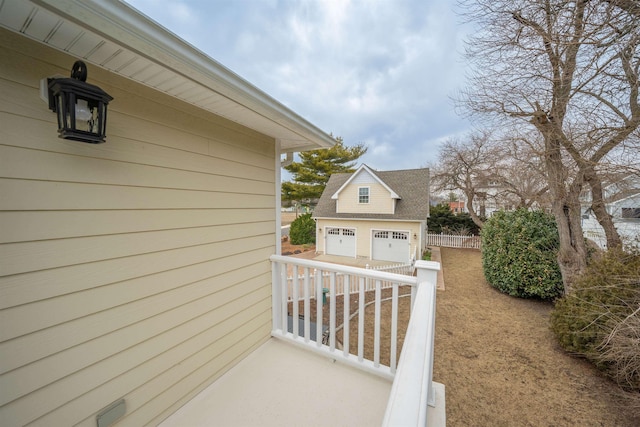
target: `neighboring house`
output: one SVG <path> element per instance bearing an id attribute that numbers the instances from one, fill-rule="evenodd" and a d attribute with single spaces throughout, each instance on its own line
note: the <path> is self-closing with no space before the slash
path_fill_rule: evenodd
<path id="1" fill-rule="evenodd" d="M 474 183 L 476 194 L 473 204 L 474 210 L 479 216 L 489 218 L 497 211 L 502 210 L 514 210 L 515 202 L 511 199 L 511 195 L 506 192 L 503 180 L 499 175 L 491 174 L 492 175 L 478 177 Z"/>
<path id="2" fill-rule="evenodd" d="M 381 378 L 353 369 L 336 374 L 336 364 L 315 361 L 315 352 L 378 372 L 386 370 L 382 364 L 322 345 L 286 333 L 287 305 L 285 266 L 296 258 L 280 257 L 280 173 L 283 154 L 330 147 L 336 140 L 123 2 L 112 0 L 3 0 L 0 7 L 0 426 L 132 426 L 157 425 L 215 385 L 223 388 L 214 401 L 235 420 L 266 401 L 267 405 L 251 425 L 315 423 L 325 413 L 364 416 L 387 406 L 388 423 L 398 425 L 415 408 L 415 419 L 425 419 L 427 399 L 434 409 L 437 386 L 432 382 L 436 263 L 424 262 L 416 277 L 398 276 L 416 290 L 410 325 L 416 332 L 405 338 L 403 354 L 416 355 L 407 364 L 401 360 Z M 88 83 L 98 86 L 114 98 L 109 105 L 105 144 L 93 144 L 58 138 L 56 114 L 48 108 L 46 78 L 66 77 L 78 58 L 88 63 Z M 261 364 L 261 369 L 252 370 L 246 386 L 228 379 L 240 367 Z M 167 425 L 235 425 L 217 418 L 219 411 L 203 422 L 176 421 Z M 377 403 L 353 404 L 349 397 L 369 396 L 374 384 L 380 392 Z M 382 273 L 351 267 L 347 272 L 377 281 Z M 333 378 L 321 393 L 323 401 L 312 397 L 322 385 L 317 376 Z M 327 266 L 301 259 L 305 273 Z M 340 420 L 334 424 L 380 424 L 380 416 L 375 422 Z M 315 412 L 304 412 L 304 405 L 314 405 Z M 270 418 L 273 412 L 292 419 Z M 331 339 L 333 346 L 336 326 L 333 321 Z"/>
<path id="3" fill-rule="evenodd" d="M 398 262 L 407 262 L 420 258 L 425 247 L 426 224 L 429 213 L 429 169 L 420 169 L 389 171 L 375 171 L 363 164 L 353 174 L 333 174 L 330 178 L 312 216 L 317 220 L 316 231 L 316 249 L 319 253 L 349 257 Z"/>
<path id="4" fill-rule="evenodd" d="M 603 195 L 607 211 L 612 217 L 615 226 L 624 244 L 640 244 L 640 177 L 633 175 L 626 175 L 615 181 L 603 184 Z M 591 239 L 602 248 L 606 248 L 606 237 L 604 231 L 591 208 L 592 199 L 591 192 L 587 189 L 582 192 L 580 197 L 582 208 L 582 226 L 585 237 Z"/>
<path id="5" fill-rule="evenodd" d="M 449 201 L 448 204 L 451 211 L 455 214 L 463 213 L 466 212 L 465 206 L 465 202 L 461 200 L 456 200 L 458 201 Z"/>

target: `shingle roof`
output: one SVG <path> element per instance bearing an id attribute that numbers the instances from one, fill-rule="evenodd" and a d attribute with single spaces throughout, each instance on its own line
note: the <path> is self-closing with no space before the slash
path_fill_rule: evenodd
<path id="1" fill-rule="evenodd" d="M 379 179 L 383 181 L 402 198 L 397 201 L 395 214 L 336 213 L 336 200 L 332 200 L 331 196 L 353 175 L 348 173 L 332 174 L 314 211 L 313 217 L 318 218 L 370 219 L 421 220 L 426 220 L 429 215 L 429 168 L 391 171 L 373 171 Z"/>

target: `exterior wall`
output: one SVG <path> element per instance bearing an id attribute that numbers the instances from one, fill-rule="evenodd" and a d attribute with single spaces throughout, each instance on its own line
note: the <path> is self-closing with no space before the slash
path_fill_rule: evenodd
<path id="1" fill-rule="evenodd" d="M 640 248 L 640 220 L 624 220 L 617 218 L 613 218 L 614 224 L 620 236 L 624 245 L 626 246 Z M 606 249 L 607 247 L 606 235 L 603 228 L 599 223 L 593 214 L 592 214 L 582 219 L 582 225 L 584 237 L 589 239 L 596 243 L 601 249 Z"/>
<path id="2" fill-rule="evenodd" d="M 325 240 L 326 236 L 325 231 L 328 227 L 336 227 L 351 228 L 356 230 L 356 256 L 359 258 L 371 258 L 372 248 L 372 235 L 371 230 L 385 230 L 408 231 L 410 234 L 410 242 L 412 251 L 416 248 L 424 248 L 424 236 L 425 222 L 415 221 L 380 221 L 327 219 L 319 218 L 317 221 L 317 231 L 316 235 L 320 237 L 316 240 L 316 251 L 321 254 L 325 254 Z M 416 252 L 420 255 L 422 251 L 420 249 Z"/>
<path id="3" fill-rule="evenodd" d="M 639 220 L 635 217 L 629 217 L 629 212 L 625 218 L 625 213 L 623 213 L 623 209 L 627 209 L 631 211 L 636 212 L 640 209 L 640 194 L 636 194 L 610 204 L 607 207 L 607 211 L 615 218 L 622 219 Z"/>
<path id="4" fill-rule="evenodd" d="M 456 214 L 461 213 L 467 212 L 467 210 L 465 206 L 465 202 L 458 200 L 460 201 L 447 202 L 449 203 L 449 207 L 452 212 Z"/>
<path id="5" fill-rule="evenodd" d="M 391 198 L 388 190 L 383 186 L 377 182 L 365 183 L 356 183 L 352 182 L 339 193 L 337 204 L 337 213 L 367 213 L 390 214 L 394 214 L 394 208 L 395 200 Z M 359 204 L 359 187 L 370 187 L 369 195 L 369 204 Z"/>
<path id="6" fill-rule="evenodd" d="M 268 256 L 275 251 L 275 140 L 113 75 L 90 65 L 88 82 L 99 86 L 116 98 L 110 103 L 106 144 L 96 145 L 58 139 L 55 115 L 39 97 L 39 79 L 57 74 L 67 76 L 75 59 L 0 29 L 0 276 L 0 418 L 2 425 L 95 425 L 98 411 L 123 397 L 128 410 L 117 426 L 156 425 L 268 338 L 271 327 L 271 276 Z"/>
<path id="7" fill-rule="evenodd" d="M 636 195 L 610 204 L 606 207 L 607 211 L 613 218 L 614 225 L 620 236 L 624 245 L 630 247 L 640 248 L 640 218 L 622 218 L 622 208 L 629 208 L 635 210 L 640 208 L 640 195 Z M 582 221 L 583 234 L 587 238 L 593 241 L 602 249 L 607 249 L 606 235 L 603 228 L 598 221 L 593 212 L 583 210 Z"/>

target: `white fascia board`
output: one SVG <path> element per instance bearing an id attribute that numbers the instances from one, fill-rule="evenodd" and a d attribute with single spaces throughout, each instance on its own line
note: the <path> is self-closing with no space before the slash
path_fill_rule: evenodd
<path id="1" fill-rule="evenodd" d="M 393 219 L 387 218 L 383 219 L 367 218 L 352 218 L 330 217 L 313 217 L 314 219 L 319 220 L 345 221 L 364 222 L 393 222 L 416 223 L 423 223 L 427 224 L 425 220 L 415 219 Z"/>
<path id="2" fill-rule="evenodd" d="M 614 201 L 606 203 L 608 205 L 617 205 L 621 203 L 622 202 L 632 201 L 639 200 L 640 202 L 640 192 L 634 194 L 630 194 L 630 195 Z"/>
<path id="3" fill-rule="evenodd" d="M 389 186 L 376 175 L 374 171 L 370 169 L 366 164 L 362 164 L 337 191 L 333 194 L 331 198 L 337 200 L 339 193 L 351 183 L 355 178 L 358 174 L 365 170 L 371 174 L 378 183 L 382 185 L 385 189 L 389 191 L 391 198 L 397 199 L 401 199 L 399 195 L 392 190 Z"/>
<path id="4" fill-rule="evenodd" d="M 88 0 L 32 0 L 33 3 L 57 15 L 99 35 L 126 49 L 208 88 L 246 108 L 257 113 L 274 122 L 297 133 L 310 142 L 309 149 L 328 148 L 335 145 L 335 139 L 204 53 L 122 1 Z"/>

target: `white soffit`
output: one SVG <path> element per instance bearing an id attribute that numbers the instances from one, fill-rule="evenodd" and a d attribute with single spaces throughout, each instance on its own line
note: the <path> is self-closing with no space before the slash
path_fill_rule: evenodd
<path id="1" fill-rule="evenodd" d="M 123 2 L 115 0 L 0 0 L 0 27 L 19 33 L 90 63 L 145 85 L 279 140 L 282 152 L 302 151 L 333 146 L 335 139 L 217 62 Z"/>

